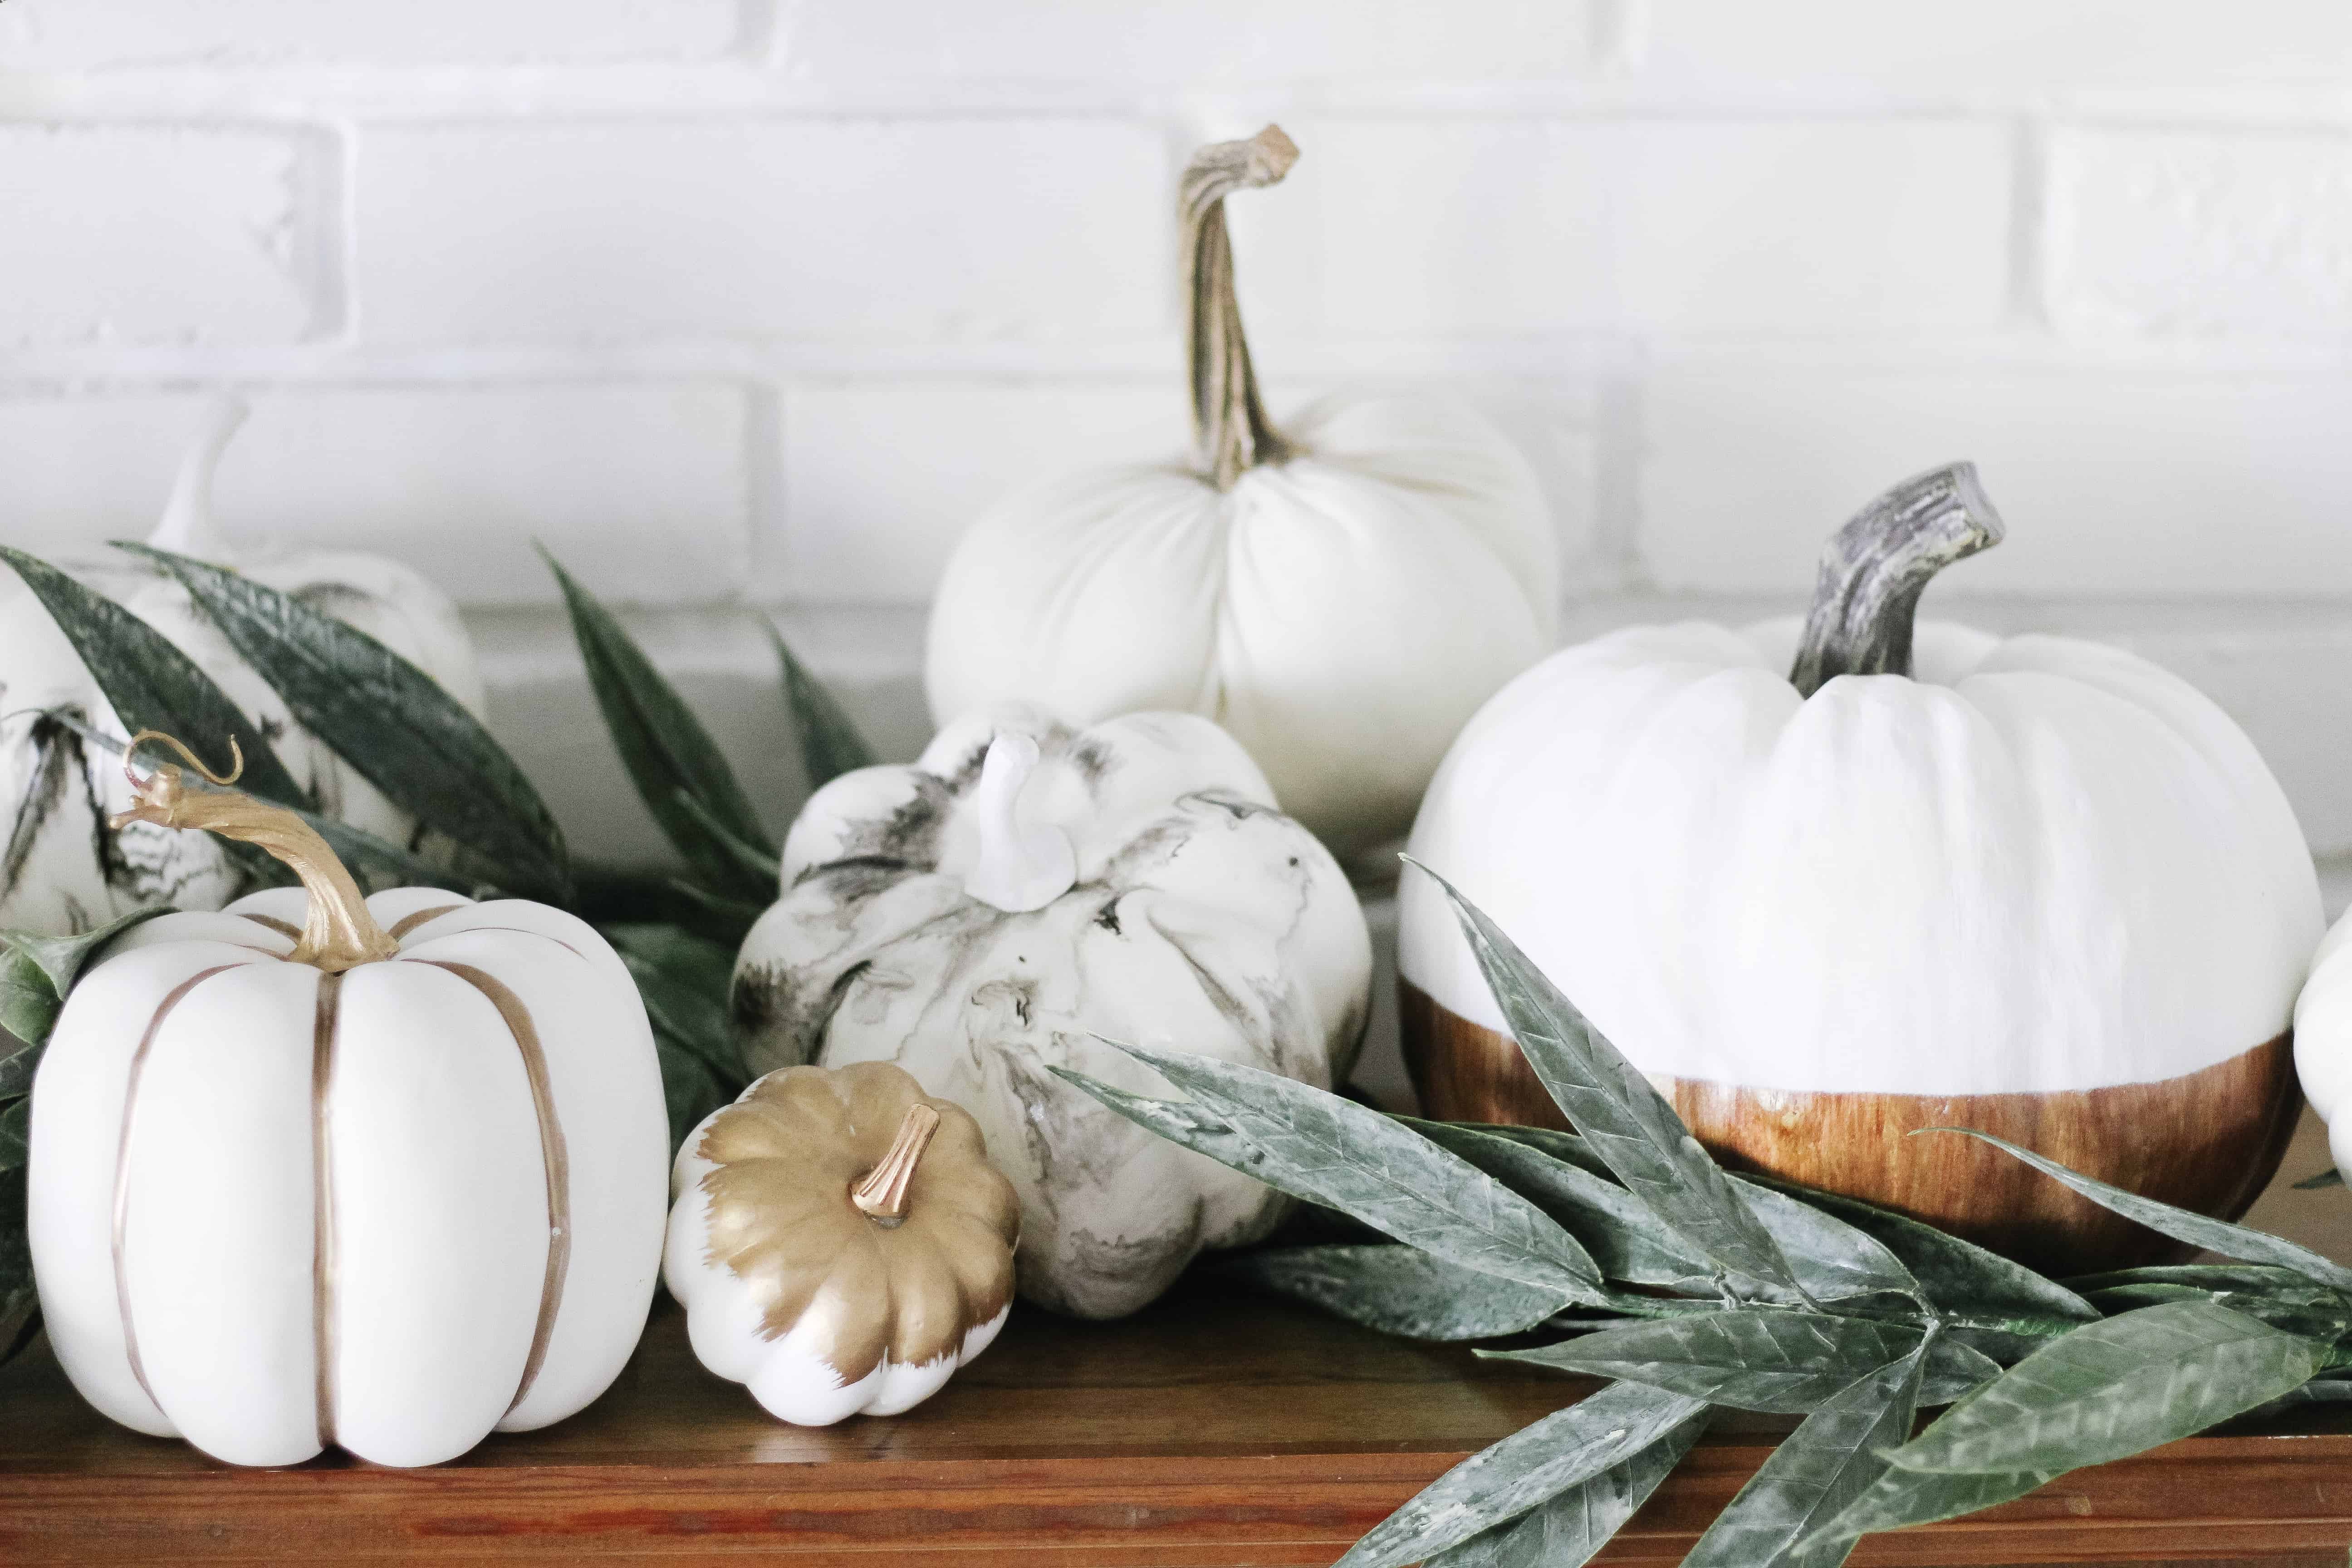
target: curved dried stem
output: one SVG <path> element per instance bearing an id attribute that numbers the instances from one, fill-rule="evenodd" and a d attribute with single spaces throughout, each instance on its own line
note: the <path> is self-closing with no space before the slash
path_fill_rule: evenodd
<path id="1" fill-rule="evenodd" d="M 1180 211 L 1187 310 L 1186 332 L 1194 433 L 1202 464 L 1220 490 L 1227 489 L 1249 467 L 1288 459 L 1295 449 L 1273 426 L 1262 405 L 1234 294 L 1233 255 L 1223 211 L 1224 197 L 1235 190 L 1263 187 L 1279 182 L 1296 162 L 1299 150 L 1278 127 L 1270 124 L 1250 139 L 1208 145 L 1195 153 L 1182 178 Z"/>

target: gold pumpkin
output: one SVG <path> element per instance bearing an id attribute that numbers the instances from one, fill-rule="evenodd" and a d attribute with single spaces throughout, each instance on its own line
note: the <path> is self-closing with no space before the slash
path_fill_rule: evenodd
<path id="1" fill-rule="evenodd" d="M 676 1161 L 664 1279 L 688 1312 L 689 1340 L 709 1370 L 746 1385 L 770 1413 L 796 1425 L 828 1425 L 852 1414 L 898 1414 L 927 1398 L 992 1342 L 1010 1314 L 1020 1208 L 1013 1184 L 989 1163 L 980 1126 L 955 1103 L 925 1096 L 914 1078 L 890 1063 L 863 1063 L 835 1070 L 800 1066 L 765 1075 L 688 1136 Z"/>

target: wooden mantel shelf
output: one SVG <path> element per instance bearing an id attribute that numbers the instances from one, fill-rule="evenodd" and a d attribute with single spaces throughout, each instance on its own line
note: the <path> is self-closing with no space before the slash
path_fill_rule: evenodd
<path id="1" fill-rule="evenodd" d="M 664 1305 L 624 1379 L 584 1415 L 539 1434 L 496 1437 L 460 1463 L 414 1472 L 327 1458 L 288 1471 L 240 1471 L 110 1426 L 80 1404 L 41 1344 L 0 1374 L 0 1561 L 10 1564 L 382 1561 L 440 1565 L 509 1561 L 690 1563 L 763 1558 L 803 1564 L 1327 1564 L 1358 1535 L 1458 1458 L 1566 1402 L 1589 1385 L 1446 1349 L 1391 1341 L 1275 1301 L 1228 1295 L 1202 1282 L 1124 1324 L 1084 1325 L 1019 1312 L 1000 1342 L 939 1396 L 908 1415 L 808 1431 L 780 1426 L 693 1363 L 677 1310 Z M 1855 1563 L 1984 1564 L 2186 1560 L 2342 1564 L 2352 1535 L 2352 1421 L 2328 1430 L 2208 1436 L 2070 1478 L 1990 1515 L 1870 1543 Z M 1775 1429 L 1726 1419 L 1601 1561 L 1673 1563 L 1769 1451 Z"/>
<path id="2" fill-rule="evenodd" d="M 664 1302 L 620 1383 L 580 1416 L 537 1434 L 493 1437 L 462 1461 L 425 1471 L 389 1470 L 339 1458 L 280 1471 L 237 1470 L 109 1424 L 79 1401 L 41 1342 L 0 1372 L 0 1564 L 330 1563 L 682 1564 L 768 1560 L 814 1568 L 1321 1564 L 1458 1459 L 1578 1396 L 1591 1385 L 1452 1348 L 1404 1343 L 1202 1279 L 1127 1322 L 1083 1325 L 1020 1308 L 998 1343 L 930 1402 L 905 1415 L 806 1431 L 780 1425 L 693 1362 L 677 1310 Z M 1855 1564 L 2254 1563 L 2343 1568 L 2352 1534 L 2352 1412 L 2341 1406 L 2291 1427 L 2227 1431 L 2071 1476 L 1991 1513 L 1865 1542 Z M 1726 1415 L 1600 1561 L 1672 1565 L 1763 1458 L 1786 1424 Z M 2352 1207 L 2342 1192 L 2296 1194 L 2281 1179 L 2248 1219 L 2342 1257 L 2352 1256 Z M 2324 1130 L 2307 1117 L 2284 1172 L 2302 1175 L 2326 1164 Z"/>

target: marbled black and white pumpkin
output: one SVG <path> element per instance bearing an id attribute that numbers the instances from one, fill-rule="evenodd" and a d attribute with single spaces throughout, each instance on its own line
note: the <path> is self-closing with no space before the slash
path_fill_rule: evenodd
<path id="1" fill-rule="evenodd" d="M 184 910 L 215 910 L 246 889 L 248 878 L 217 841 L 137 822 L 111 834 L 104 821 L 132 804 L 118 753 L 86 742 L 56 714 L 74 714 L 104 734 L 128 733 L 66 636 L 16 576 L 0 567 L 0 926 L 60 935 L 89 930 L 131 910 L 165 901 Z M 214 470 L 247 410 L 240 399 L 216 399 L 188 454 L 152 545 L 224 564 L 359 628 L 421 668 L 468 710 L 479 713 L 485 698 L 472 643 L 451 601 L 414 570 L 385 558 L 349 552 L 298 552 L 247 559 L 230 548 L 213 521 L 208 497 Z M 395 843 L 411 840 L 415 822 L 322 742 L 297 724 L 275 689 L 247 665 L 175 579 L 125 553 L 110 560 L 64 563 L 74 578 L 119 603 L 187 654 L 263 731 L 288 768 L 328 816 Z"/>
<path id="2" fill-rule="evenodd" d="M 1031 1300 L 1087 1317 L 1116 1317 L 1154 1299 L 1200 1250 L 1256 1239 L 1279 1217 L 1278 1198 L 1258 1184 L 1141 1130 L 1051 1076 L 1066 1067 L 1134 1091 L 1165 1095 L 1167 1087 L 1106 1037 L 1245 1063 L 1325 1088 L 1345 1079 L 1368 1016 L 1370 952 L 1364 920 L 1346 877 L 1318 840 L 1277 809 L 1264 776 L 1237 742 L 1208 720 L 1182 713 L 1136 713 L 1077 731 L 1019 704 L 976 713 L 942 730 L 914 766 L 866 768 L 835 780 L 811 799 L 787 837 L 781 899 L 752 929 L 740 955 L 731 1005 L 754 1071 L 888 1059 L 972 1113 L 1022 1201 L 1019 1283 Z"/>

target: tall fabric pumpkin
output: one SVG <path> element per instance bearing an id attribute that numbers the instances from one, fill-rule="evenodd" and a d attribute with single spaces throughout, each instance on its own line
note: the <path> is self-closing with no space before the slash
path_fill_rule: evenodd
<path id="1" fill-rule="evenodd" d="M 429 1465 L 464 1453 L 491 1430 L 530 1430 L 575 1413 L 610 1384 L 640 1337 L 660 1260 L 666 1206 L 667 1125 L 651 1030 L 628 972 L 595 931 L 566 912 L 518 900 L 478 904 L 436 889 L 397 889 L 366 899 L 300 817 L 232 791 L 197 791 L 167 764 L 139 784 L 130 815 L 169 830 L 200 826 L 262 847 L 294 868 L 305 886 L 257 892 L 220 912 L 173 913 L 146 921 L 121 938 L 68 996 L 36 1077 L 28 1180 L 30 1245 L 44 1318 L 58 1359 L 78 1390 L 110 1419 L 243 1465 L 294 1464 L 334 1445 L 385 1465 Z"/>
<path id="2" fill-rule="evenodd" d="M 62 935 L 95 928 L 120 914 L 163 901 L 186 909 L 217 909 L 247 885 L 235 864 L 212 839 L 134 823 L 118 836 L 104 832 L 104 819 L 131 805 L 117 756 L 46 716 L 56 710 L 76 710 L 103 732 L 124 732 L 110 704 L 64 635 L 21 581 L 0 570 L 0 926 Z M 335 551 L 238 561 L 213 521 L 209 498 L 214 469 L 247 410 L 239 399 L 219 398 L 185 461 L 152 546 L 238 567 L 245 574 L 357 626 L 422 668 L 469 710 L 481 711 L 484 692 L 470 640 L 450 600 L 409 568 L 379 557 Z M 172 578 L 128 555 L 76 568 L 73 574 L 128 609 L 182 648 L 270 738 L 274 749 L 326 814 L 395 843 L 408 838 L 415 822 L 289 715 L 284 703 Z"/>
<path id="3" fill-rule="evenodd" d="M 2064 1272 L 2149 1257 L 2157 1240 L 1975 1140 L 1904 1134 L 1947 1124 L 1999 1132 L 2100 1178 L 2209 1213 L 2238 1213 L 2273 1171 L 2294 1110 L 2289 1017 L 2322 918 L 2314 868 L 2284 795 L 2245 736 L 2214 704 L 2176 677 L 2118 649 L 2047 635 L 1998 638 L 1952 625 L 1913 626 L 1918 595 L 1937 569 L 1997 542 L 2001 525 L 1965 464 L 1897 486 L 1832 540 L 1809 618 L 1738 631 L 1700 624 L 1629 628 L 1553 656 L 1499 693 L 1465 731 L 1433 783 L 1412 837 L 1413 853 L 1486 910 L 1635 1065 L 1659 1080 L 1700 1141 L 1742 1163 L 1888 1204 Z M 1536 1121 L 1556 1114 L 1511 1042 L 1441 894 L 1424 879 L 1407 879 L 1401 910 L 1401 979 L 1408 1058 L 1433 1115 Z"/>
<path id="4" fill-rule="evenodd" d="M 1182 709 L 1215 719 L 1258 761 L 1284 807 L 1342 856 L 1402 834 L 1445 745 L 1478 704 L 1550 646 L 1558 550 L 1533 472 L 1496 429 L 1458 399 L 1361 392 L 1328 397 L 1277 431 L 1263 409 L 1235 300 L 1223 203 L 1229 193 L 1280 181 L 1297 149 L 1271 125 L 1254 139 L 1203 148 L 1183 177 L 1181 216 L 1195 466 L 1132 466 L 1076 475 L 1004 501 L 971 528 L 948 566 L 930 616 L 926 681 L 933 717 L 943 726 L 999 701 L 1033 700 L 1079 724 L 1133 711 Z"/>

